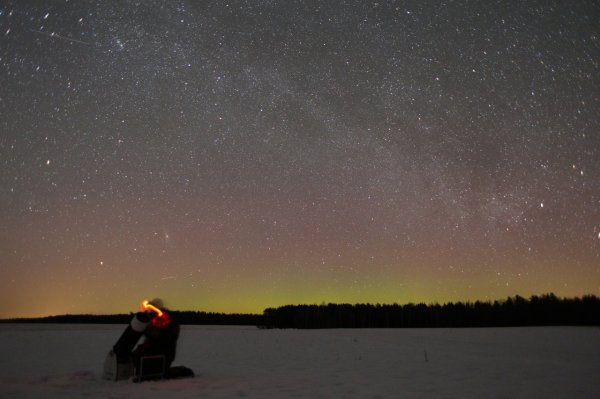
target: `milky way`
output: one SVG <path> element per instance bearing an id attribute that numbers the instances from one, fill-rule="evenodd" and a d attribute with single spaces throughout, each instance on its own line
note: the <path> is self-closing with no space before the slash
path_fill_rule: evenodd
<path id="1" fill-rule="evenodd" d="M 517 294 L 525 296 L 550 292 L 563 296 L 600 293 L 600 7 L 596 1 L 461 1 L 302 1 L 140 1 L 0 1 L 0 301 L 0 317 L 71 313 L 103 313 L 132 310 L 145 297 L 161 297 L 173 308 L 233 312 L 261 312 L 265 307 L 294 303 L 349 302 L 393 303 L 497 299 Z"/>

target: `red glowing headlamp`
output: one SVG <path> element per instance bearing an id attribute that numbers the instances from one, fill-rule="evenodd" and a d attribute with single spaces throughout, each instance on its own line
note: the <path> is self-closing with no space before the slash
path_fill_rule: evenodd
<path id="1" fill-rule="evenodd" d="M 156 327 L 163 327 L 170 323 L 170 319 L 167 313 L 163 311 L 146 300 L 144 300 L 141 305 L 141 311 L 152 311 L 156 313 L 156 318 L 155 316 L 150 323 Z"/>

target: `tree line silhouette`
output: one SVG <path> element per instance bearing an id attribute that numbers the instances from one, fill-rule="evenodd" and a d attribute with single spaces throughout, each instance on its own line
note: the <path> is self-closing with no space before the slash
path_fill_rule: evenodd
<path id="1" fill-rule="evenodd" d="M 168 311 L 172 318 L 180 324 L 189 325 L 251 325 L 263 328 L 296 328 L 305 329 L 328 328 L 392 328 L 437 327 L 478 327 L 523 326 L 576 325 L 585 326 L 600 325 L 600 298 L 592 295 L 572 298 L 558 298 L 553 293 L 540 296 L 533 296 L 527 299 L 520 296 L 510 297 L 503 301 L 471 302 L 461 302 L 441 304 L 353 304 L 290 305 L 265 309 L 263 314 L 231 314 L 195 311 Z M 133 313 L 108 315 L 61 315 L 36 318 L 17 318 L 0 320 L 0 323 L 110 324 L 128 324 L 133 317 Z"/>
<path id="2" fill-rule="evenodd" d="M 231 314 L 195 311 L 168 311 L 171 318 L 180 324 L 195 325 L 260 325 L 262 322 L 262 315 L 252 314 Z M 16 318 L 0 320 L 0 323 L 26 323 L 71 324 L 128 324 L 135 314 L 131 313 L 129 314 L 99 315 L 86 314 L 74 315 L 70 314 L 33 318 Z"/>
<path id="3" fill-rule="evenodd" d="M 262 328 L 298 328 L 303 329 L 326 328 L 382 328 L 469 327 L 530 326 L 571 325 L 600 325 L 600 298 L 590 295 L 579 298 L 567 298 L 561 299 L 552 294 L 547 294 L 526 299 L 520 296 L 510 297 L 503 301 L 483 302 L 460 302 L 443 304 L 416 304 L 410 303 L 405 305 L 355 304 L 290 305 L 264 310 Z"/>

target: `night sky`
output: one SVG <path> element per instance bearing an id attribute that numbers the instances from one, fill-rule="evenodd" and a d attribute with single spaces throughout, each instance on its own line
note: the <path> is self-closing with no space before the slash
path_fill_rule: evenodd
<path id="1" fill-rule="evenodd" d="M 161 297 L 171 308 L 225 312 L 261 312 L 266 307 L 302 303 L 391 303 L 490 300 L 552 292 L 560 296 L 600 295 L 600 4 L 594 1 L 238 1 L 29 1 L 0 1 L 0 317 L 134 311 L 143 298 Z"/>

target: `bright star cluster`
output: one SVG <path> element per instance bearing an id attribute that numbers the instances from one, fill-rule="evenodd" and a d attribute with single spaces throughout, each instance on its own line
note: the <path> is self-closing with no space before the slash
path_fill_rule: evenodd
<path id="1" fill-rule="evenodd" d="M 434 2 L 414 1 L 132 1 L 0 0 L 0 285 L 1 317 L 132 311 L 143 298 L 162 297 L 172 308 L 226 312 L 260 312 L 267 307 L 299 303 L 344 302 L 397 303 L 495 299 L 552 292 L 562 297 L 600 293 L 600 6 L 594 0 L 517 2 L 456 0 Z"/>

